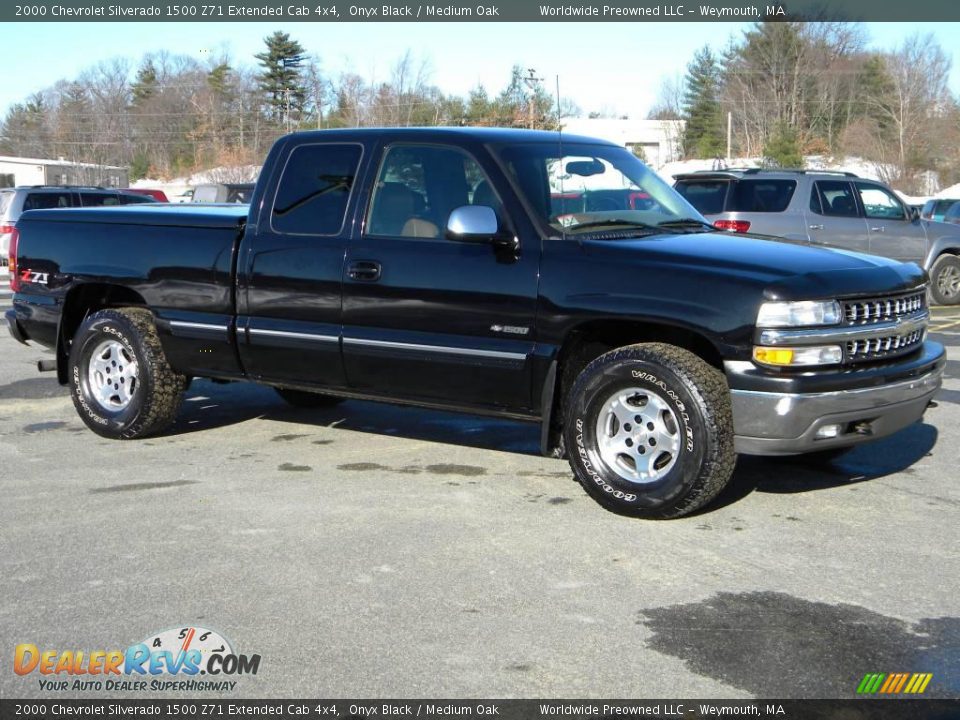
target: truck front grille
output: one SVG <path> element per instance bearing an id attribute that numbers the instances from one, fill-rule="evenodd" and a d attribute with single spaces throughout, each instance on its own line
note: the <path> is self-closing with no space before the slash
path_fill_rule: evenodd
<path id="1" fill-rule="evenodd" d="M 851 361 L 858 361 L 880 359 L 890 356 L 905 354 L 922 342 L 926 331 L 920 330 L 914 330 L 902 335 L 895 335 L 850 341 L 846 342 L 846 358 Z"/>
<path id="2" fill-rule="evenodd" d="M 866 325 L 908 317 L 924 310 L 926 306 L 925 291 L 921 291 L 902 295 L 862 300 L 843 301 L 844 315 L 846 323 L 852 325 Z"/>

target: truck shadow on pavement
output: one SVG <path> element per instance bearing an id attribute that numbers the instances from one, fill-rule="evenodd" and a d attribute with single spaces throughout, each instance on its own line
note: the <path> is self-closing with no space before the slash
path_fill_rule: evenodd
<path id="1" fill-rule="evenodd" d="M 856 484 L 898 473 L 914 474 L 918 471 L 913 466 L 932 453 L 938 437 L 937 428 L 925 423 L 917 423 L 887 437 L 854 447 L 845 453 L 831 460 L 823 460 L 813 456 L 762 457 L 756 456 L 740 456 L 730 483 L 718 497 L 699 512 L 708 512 L 741 501 L 754 491 L 779 494 L 800 493 Z"/>
<path id="2" fill-rule="evenodd" d="M 195 380 L 188 391 L 176 423 L 167 436 L 204 431 L 236 424 L 257 418 L 271 421 L 340 429 L 415 440 L 450 444 L 531 455 L 539 455 L 539 425 L 511 420 L 358 400 L 349 400 L 329 408 L 297 408 L 287 405 L 271 388 L 245 383 L 220 385 L 204 380 Z"/>
<path id="3" fill-rule="evenodd" d="M 304 409 L 288 406 L 270 388 L 249 384 L 220 385 L 201 380 L 195 382 L 188 392 L 172 435 L 210 430 L 258 418 L 271 421 L 338 429 L 392 437 L 539 456 L 539 424 L 380 403 L 351 400 L 330 408 Z M 718 498 L 696 514 L 705 513 L 741 501 L 753 492 L 776 493 L 801 493 L 855 484 L 894 474 L 917 472 L 912 466 L 931 454 L 939 433 L 933 425 L 917 423 L 889 437 L 856 447 L 832 461 L 819 461 L 808 456 L 781 457 L 740 457 L 731 482 Z"/>

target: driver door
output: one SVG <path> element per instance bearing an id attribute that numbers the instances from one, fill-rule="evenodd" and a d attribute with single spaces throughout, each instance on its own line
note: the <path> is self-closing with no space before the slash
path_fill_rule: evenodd
<path id="1" fill-rule="evenodd" d="M 343 286 L 343 357 L 349 388 L 361 393 L 525 413 L 531 406 L 531 367 L 535 336 L 534 323 L 538 284 L 539 243 L 527 242 L 514 253 L 502 254 L 491 243 L 450 240 L 445 234 L 447 219 L 454 208 L 470 204 L 494 207 L 502 227 L 510 225 L 496 188 L 478 161 L 463 150 L 447 146 L 395 143 L 380 147 L 380 161 L 369 195 L 361 237 L 347 248 Z"/>
<path id="2" fill-rule="evenodd" d="M 870 234 L 870 253 L 907 262 L 916 262 L 922 264 L 926 254 L 926 234 L 921 221 L 913 218 L 911 214 L 899 199 L 888 189 L 878 184 L 859 181 L 855 184 L 860 197 Z"/>

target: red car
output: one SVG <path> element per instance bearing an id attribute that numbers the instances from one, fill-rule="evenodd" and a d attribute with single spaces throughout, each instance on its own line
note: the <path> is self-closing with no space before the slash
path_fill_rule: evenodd
<path id="1" fill-rule="evenodd" d="M 122 192 L 130 193 L 152 197 L 159 202 L 166 203 L 169 201 L 166 195 L 162 190 L 134 188 L 124 188 Z"/>

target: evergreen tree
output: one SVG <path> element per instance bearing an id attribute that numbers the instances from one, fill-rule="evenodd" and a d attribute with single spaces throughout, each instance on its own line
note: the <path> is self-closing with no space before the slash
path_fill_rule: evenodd
<path id="1" fill-rule="evenodd" d="M 803 168 L 804 160 L 800 150 L 797 132 L 793 127 L 784 122 L 779 122 L 775 126 L 764 148 L 764 161 L 767 166 L 782 168 Z"/>
<path id="2" fill-rule="evenodd" d="M 136 78 L 131 86 L 132 104 L 136 107 L 141 107 L 148 101 L 155 96 L 158 90 L 158 74 L 152 60 L 148 58 L 144 62 L 140 67 L 137 72 Z"/>
<path id="3" fill-rule="evenodd" d="M 302 111 L 306 97 L 306 90 L 301 73 L 301 68 L 306 56 L 303 46 L 297 41 L 292 39 L 288 33 L 278 31 L 264 39 L 266 51 L 255 55 L 261 66 L 262 70 L 258 77 L 259 88 L 266 97 L 271 117 L 278 122 L 285 121 L 289 123 L 292 117 L 298 117 Z"/>
<path id="4" fill-rule="evenodd" d="M 684 156 L 716 157 L 725 153 L 725 142 L 721 107 L 719 99 L 721 80 L 721 68 L 717 58 L 707 45 L 697 51 L 687 70 L 683 100 L 683 113 L 686 124 L 682 140 Z"/>

